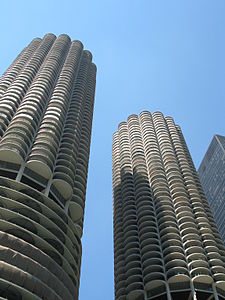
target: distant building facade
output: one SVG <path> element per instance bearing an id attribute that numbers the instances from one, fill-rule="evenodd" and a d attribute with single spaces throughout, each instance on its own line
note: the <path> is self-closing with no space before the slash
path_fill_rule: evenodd
<path id="1" fill-rule="evenodd" d="M 47 34 L 42 39 L 36 38 L 22 51 L 0 79 L 0 298 L 12 300 L 77 300 L 79 291 L 81 257 L 82 249 L 81 241 L 90 145 L 95 88 L 96 67 L 92 62 L 91 52 L 84 50 L 81 41 L 72 41 L 67 35 L 63 34 L 58 37 L 52 34 Z"/>
<path id="2" fill-rule="evenodd" d="M 209 201 L 214 217 L 221 235 L 225 244 L 225 136 L 215 135 L 212 140 L 206 153 L 201 163 L 198 171 L 200 179 L 202 185 L 208 201 Z"/>
<path id="3" fill-rule="evenodd" d="M 115 300 L 216 300 L 225 299 L 225 248 L 217 228 L 186 144 L 180 128 L 171 117 L 165 117 L 159 112 L 151 113 L 144 111 L 139 116 L 133 115 L 129 116 L 127 122 L 121 122 L 113 137 L 113 180 L 114 202 L 114 265 L 115 287 Z"/>

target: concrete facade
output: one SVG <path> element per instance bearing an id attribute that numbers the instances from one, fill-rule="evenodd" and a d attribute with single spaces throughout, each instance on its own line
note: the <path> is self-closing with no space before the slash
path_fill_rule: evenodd
<path id="1" fill-rule="evenodd" d="M 2 76 L 0 80 L 0 297 L 11 300 L 34 299 L 78 300 L 81 254 L 82 250 L 81 243 L 90 144 L 95 88 L 96 68 L 92 61 L 92 54 L 83 48 L 82 42 L 72 41 L 65 33 L 57 38 L 52 34 L 46 34 L 43 39 L 36 38 L 24 49 Z"/>
<path id="2" fill-rule="evenodd" d="M 165 117 L 159 112 L 151 113 L 144 111 L 139 116 L 133 115 L 129 116 L 127 121 L 119 124 L 118 131 L 113 134 L 113 181 L 114 203 L 114 260 L 115 300 L 148 300 L 153 299 L 162 300 L 166 299 L 171 300 L 196 300 L 225 299 L 225 249 L 201 185 L 189 152 L 180 128 L 171 117 Z"/>
<path id="3" fill-rule="evenodd" d="M 213 214 L 224 243 L 225 245 L 225 136 L 215 135 L 212 140 L 206 153 L 201 163 L 198 171 L 201 182 L 208 201 L 212 210 Z"/>

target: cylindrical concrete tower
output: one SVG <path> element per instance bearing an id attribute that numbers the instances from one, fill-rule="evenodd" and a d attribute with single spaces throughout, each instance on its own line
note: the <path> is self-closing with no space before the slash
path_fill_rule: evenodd
<path id="1" fill-rule="evenodd" d="M 200 182 L 180 128 L 176 125 L 171 117 L 165 117 L 159 112 L 151 113 L 143 111 L 139 116 L 131 115 L 126 122 L 120 123 L 118 129 L 113 138 L 113 179 L 114 201 L 114 252 L 115 300 L 148 300 L 152 299 L 187 300 L 196 300 L 225 299 L 225 248 L 223 244 L 201 186 Z"/>
<path id="2" fill-rule="evenodd" d="M 3 299 L 18 300 L 22 299 L 71 300 L 78 299 L 81 255 L 81 241 L 90 145 L 95 87 L 96 68 L 92 61 L 92 54 L 83 48 L 81 41 L 71 41 L 67 35 L 63 34 L 57 38 L 52 34 L 48 34 L 42 39 L 34 39 L 21 53 L 3 75 L 0 79 L 0 295 Z"/>

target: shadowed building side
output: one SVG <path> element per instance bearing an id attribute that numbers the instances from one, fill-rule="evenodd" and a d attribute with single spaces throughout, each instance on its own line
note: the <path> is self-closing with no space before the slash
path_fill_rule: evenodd
<path id="1" fill-rule="evenodd" d="M 63 34 L 57 38 L 52 34 L 48 34 L 42 39 L 36 38 L 24 49 L 2 76 L 0 80 L 0 261 L 0 297 L 8 299 L 56 299 L 60 300 L 78 299 L 81 257 L 82 248 L 81 244 L 90 144 L 95 90 L 96 68 L 92 61 L 92 54 L 83 48 L 81 41 L 71 41 L 67 35 Z"/>
<path id="2" fill-rule="evenodd" d="M 171 117 L 165 117 L 159 112 L 154 113 L 142 112 L 139 116 L 135 115 L 129 116 L 128 121 L 120 123 L 117 131 L 113 137 L 113 180 L 114 202 L 114 260 L 115 300 L 136 300 L 165 299 L 174 300 L 178 299 L 191 300 L 225 299 L 225 249 L 200 183 L 193 163 L 179 126 L 175 124 Z"/>
<path id="3" fill-rule="evenodd" d="M 216 222 L 224 243 L 225 245 L 225 182 L 225 137 L 220 135 L 215 135 L 212 140 L 206 153 L 200 165 L 198 172 L 204 191 L 208 200 L 214 216 Z"/>

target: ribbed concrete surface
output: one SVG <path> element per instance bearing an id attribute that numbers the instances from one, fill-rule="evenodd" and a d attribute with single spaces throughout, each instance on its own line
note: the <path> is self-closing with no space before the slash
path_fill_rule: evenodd
<path id="1" fill-rule="evenodd" d="M 47 34 L 43 39 L 35 38 L 20 54 L 0 78 L 0 270 L 0 296 L 7 299 L 78 299 L 81 253 L 81 241 L 82 231 L 91 133 L 95 88 L 96 68 L 92 61 L 92 54 L 83 48 L 81 41 L 71 41 L 67 35 L 63 34 L 57 38 L 52 34 Z"/>
<path id="2" fill-rule="evenodd" d="M 198 299 L 225 299 L 225 249 L 210 210 L 201 186 L 193 163 L 179 126 L 175 124 L 171 117 L 165 117 L 159 112 L 152 113 L 142 112 L 139 116 L 131 115 L 126 122 L 120 123 L 118 129 L 113 138 L 113 180 L 114 202 L 114 252 L 115 300 L 182 299 Z"/>

